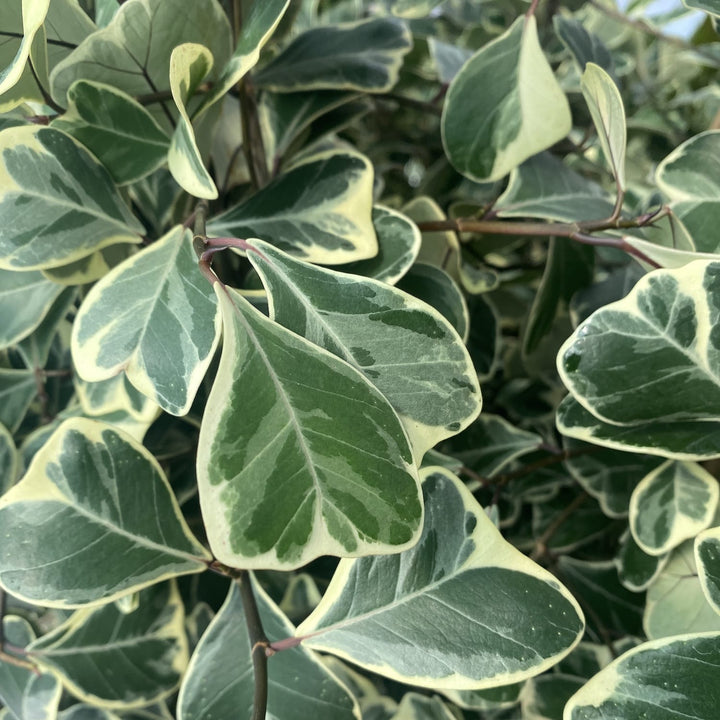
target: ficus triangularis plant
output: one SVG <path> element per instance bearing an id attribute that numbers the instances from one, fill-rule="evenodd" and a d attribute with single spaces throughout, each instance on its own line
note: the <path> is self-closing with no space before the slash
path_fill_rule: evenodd
<path id="1" fill-rule="evenodd" d="M 647 15 L 649 2 L 551 0 L 4 0 L 0 4 L 0 720 L 263 720 L 718 720 L 720 709 L 720 243 L 720 1 L 686 0 L 668 15 Z M 666 23 L 685 14 L 697 29 L 678 37 Z"/>

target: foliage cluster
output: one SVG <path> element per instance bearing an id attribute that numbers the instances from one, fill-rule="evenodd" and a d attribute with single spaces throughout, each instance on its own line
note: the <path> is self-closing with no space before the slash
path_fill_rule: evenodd
<path id="1" fill-rule="evenodd" d="M 642 0 L 622 12 L 609 0 L 5 0 L 0 3 L 0 481 L 0 711 L 1 720 L 233 720 L 237 718 L 340 720 L 565 720 L 665 718 L 717 720 L 720 704 L 720 516 L 716 461 L 720 456 L 720 50 L 718 0 L 684 0 L 705 19 L 689 42 L 666 34 L 671 15 L 646 19 Z"/>

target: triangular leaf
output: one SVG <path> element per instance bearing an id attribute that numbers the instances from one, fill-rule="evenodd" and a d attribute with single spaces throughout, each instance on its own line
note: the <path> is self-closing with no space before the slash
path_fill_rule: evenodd
<path id="1" fill-rule="evenodd" d="M 62 424 L 36 454 L 24 478 L 0 499 L 0 531 L 5 539 L 0 550 L 0 584 L 13 594 L 28 601 L 52 607 L 73 607 L 101 603 L 172 576 L 203 571 L 208 555 L 189 531 L 161 468 L 149 452 L 128 436 L 96 421 L 75 418 Z"/>
<path id="2" fill-rule="evenodd" d="M 260 252 L 249 252 L 249 258 L 258 271 L 268 292 L 271 319 L 347 361 L 365 375 L 387 399 L 402 419 L 411 441 L 417 459 L 441 440 L 455 434 L 468 425 L 479 413 L 481 405 L 480 392 L 472 362 L 461 340 L 444 318 L 431 307 L 384 283 L 317 267 L 295 260 L 268 244 L 253 240 Z"/>
<path id="3" fill-rule="evenodd" d="M 231 566 L 291 569 L 327 553 L 349 556 L 400 551 L 414 542 L 420 530 L 422 506 L 409 443 L 398 418 L 382 395 L 353 367 L 264 317 L 236 292 L 216 286 L 223 317 L 224 338 L 221 360 L 201 426 L 197 464 L 200 499 L 211 548 L 218 559 Z"/>
<path id="4" fill-rule="evenodd" d="M 505 542 L 465 486 L 444 469 L 424 469 L 425 525 L 420 541 L 411 549 L 399 555 L 341 561 L 321 604 L 297 630 L 305 645 L 341 656 L 365 668 L 400 681 L 431 688 L 484 688 L 510 683 L 540 673 L 570 651 L 583 634 L 583 617 L 573 597 L 549 574 Z M 442 632 L 428 632 L 428 628 L 442 628 Z"/>
<path id="5" fill-rule="evenodd" d="M 219 338 L 220 320 L 214 293 L 198 269 L 189 230 L 176 227 L 159 240 L 119 265 L 94 286 L 85 299 L 73 326 L 72 349 L 76 370 L 84 380 L 95 382 L 109 378 L 124 370 L 129 380 L 142 392 L 168 412 L 179 416 L 187 413 L 210 362 Z"/>
<path id="6" fill-rule="evenodd" d="M 196 648 L 185 676 L 178 701 L 178 720 L 209 720 L 213 718 L 250 717 L 254 694 L 252 650 L 238 585 L 233 582 L 225 602 Z M 300 647 L 279 652 L 268 660 L 268 701 L 267 712 L 269 718 L 313 718 L 317 720 L 351 720 L 360 716 L 357 705 L 347 689 L 325 666 L 313 651 Z M 252 583 L 264 632 L 270 640 L 279 640 L 293 635 L 294 627 L 256 582 Z"/>

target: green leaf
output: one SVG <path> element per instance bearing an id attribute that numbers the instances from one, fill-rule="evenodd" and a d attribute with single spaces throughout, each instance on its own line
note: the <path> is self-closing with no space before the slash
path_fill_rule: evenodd
<path id="1" fill-rule="evenodd" d="M 334 152 L 330 151 L 313 157 L 282 175 L 247 200 L 208 222 L 208 234 L 212 236 L 229 236 L 242 238 L 259 237 L 310 262 L 336 264 L 376 257 L 378 245 L 372 222 L 373 167 L 366 158 L 353 152 Z"/>
<path id="2" fill-rule="evenodd" d="M 472 180 L 482 182 L 501 179 L 530 156 L 548 148 L 566 136 L 571 128 L 571 117 L 568 102 L 556 80 L 539 44 L 535 16 L 523 17 L 517 19 L 503 35 L 484 46 L 463 66 L 450 85 L 442 115 L 442 140 L 448 159 L 458 171 Z"/>
<path id="3" fill-rule="evenodd" d="M 71 693 L 82 700 L 107 707 L 124 709 L 143 706 L 168 696 L 177 688 L 188 661 L 188 647 L 183 625 L 184 611 L 180 596 L 174 583 L 165 584 L 144 590 L 139 594 L 138 606 L 131 612 L 123 613 L 114 602 L 99 608 L 78 610 L 64 623 L 28 646 L 28 652 L 32 659 L 56 673 Z M 119 670 L 132 667 L 132 672 Z"/>
<path id="4" fill-rule="evenodd" d="M 220 4 L 211 0 L 194 0 L 191 4 L 181 0 L 130 0 L 124 2 L 108 25 L 90 36 L 56 66 L 50 77 L 52 94 L 55 101 L 64 104 L 68 89 L 78 79 L 104 83 L 133 96 L 170 91 L 169 70 L 171 52 L 178 45 L 188 42 L 201 44 L 210 50 L 218 67 L 223 67 L 231 54 L 231 32 L 228 20 Z"/>
<path id="5" fill-rule="evenodd" d="M 451 712 L 449 708 L 438 696 L 430 697 L 425 696 L 418 693 L 411 692 L 405 694 L 402 699 L 396 713 L 392 715 L 393 720 L 456 720 L 456 715 Z"/>
<path id="6" fill-rule="evenodd" d="M 82 703 L 78 703 L 61 712 L 58 716 L 58 720 L 122 720 L 121 716 L 103 708 L 93 706 L 89 704 Z M 116 0 L 111 1 L 116 3 Z"/>
<path id="7" fill-rule="evenodd" d="M 63 287 L 46 279 L 40 272 L 19 272 L 0 270 L 0 317 L 4 318 L 0 330 L 0 348 L 5 348 L 16 344 L 35 330 L 63 291 Z"/>
<path id="8" fill-rule="evenodd" d="M 693 9 L 697 9 L 720 17 L 720 2 L 717 0 L 683 0 L 683 4 L 687 7 Z"/>
<path id="9" fill-rule="evenodd" d="M 582 92 L 591 114 L 603 152 L 611 168 L 619 188 L 624 191 L 626 187 L 625 170 L 626 134 L 624 105 L 620 93 L 615 82 L 601 66 L 591 62 L 586 65 L 581 81 Z"/>
<path id="10" fill-rule="evenodd" d="M 282 52 L 256 74 L 254 78 L 257 85 L 277 91 L 294 92 L 304 90 L 337 89 L 376 93 L 386 92 L 396 83 L 403 56 L 412 48 L 412 39 L 404 23 L 395 19 L 386 17 L 371 19 L 344 25 L 313 28 L 301 34 Z"/>
<path id="11" fill-rule="evenodd" d="M 8 720 L 55 720 L 62 691 L 61 685 L 53 675 L 48 673 L 37 673 L 4 661 L 0 659 L 0 700 L 9 712 Z M 29 623 L 20 617 L 8 616 L 3 618 L 4 642 L 15 647 L 24 649 L 35 639 L 35 635 Z M 9 650 L 6 645 L 5 652 Z"/>
<path id="12" fill-rule="evenodd" d="M 581 73 L 585 70 L 587 64 L 592 62 L 602 68 L 612 77 L 614 73 L 614 63 L 611 53 L 601 39 L 594 33 L 585 28 L 581 22 L 575 18 L 558 14 L 553 14 L 553 26 L 557 35 L 563 44 L 571 53 Z"/>
<path id="13" fill-rule="evenodd" d="M 219 338 L 220 320 L 213 291 L 198 269 L 190 231 L 177 226 L 159 240 L 119 265 L 94 286 L 85 299 L 73 326 L 72 351 L 77 372 L 83 379 L 94 382 L 110 378 L 123 370 L 134 386 L 168 412 L 179 416 L 187 413 L 211 360 Z"/>
<path id="14" fill-rule="evenodd" d="M 720 669 L 720 633 L 709 633 L 668 638 L 645 643 L 626 653 L 602 670 L 572 697 L 565 708 L 564 720 L 594 720 L 603 716 L 620 720 L 638 720 L 661 717 L 665 720 L 715 720 L 720 699 L 717 680 Z"/>
<path id="15" fill-rule="evenodd" d="M 376 204 L 372 211 L 372 219 L 379 248 L 375 257 L 343 265 L 342 271 L 375 279 L 391 285 L 396 284 L 409 270 L 417 257 L 421 242 L 421 234 L 414 222 L 399 212 Z"/>
<path id="16" fill-rule="evenodd" d="M 165 162 L 169 146 L 169 138 L 146 109 L 125 93 L 113 87 L 101 83 L 78 80 L 69 88 L 67 93 L 68 107 L 65 113 L 53 121 L 52 126 L 71 135 L 95 155 L 112 175 L 114 181 L 121 185 L 134 182 L 154 171 Z"/>
<path id="17" fill-rule="evenodd" d="M 573 296 L 577 291 L 590 285 L 593 281 L 595 253 L 592 247 L 575 242 L 570 238 L 551 238 L 548 256 L 542 278 L 529 313 L 523 332 L 523 353 L 529 355 L 539 348 L 542 340 L 552 331 L 556 317 L 561 309 L 567 309 Z"/>
<path id="18" fill-rule="evenodd" d="M 692 541 L 687 541 L 674 550 L 659 576 L 649 587 L 643 621 L 644 630 L 648 638 L 652 639 L 693 632 L 720 631 L 720 617 L 713 607 L 709 604 L 699 579 L 696 567 Z"/>
<path id="19" fill-rule="evenodd" d="M 435 37 L 428 37 L 429 50 L 434 62 L 441 83 L 448 85 L 457 74 L 461 68 L 473 53 L 469 49 L 444 42 Z"/>
<path id="20" fill-rule="evenodd" d="M 634 592 L 641 592 L 651 585 L 663 569 L 668 559 L 668 555 L 658 556 L 647 555 L 636 543 L 629 529 L 622 538 L 619 552 L 615 559 L 615 563 L 618 571 L 618 576 L 623 586 Z"/>
<path id="21" fill-rule="evenodd" d="M 208 556 L 189 531 L 159 464 L 140 444 L 105 424 L 85 419 L 65 421 L 52 435 L 35 456 L 24 478 L 0 499 L 0 532 L 5 539 L 0 550 L 0 584 L 11 593 L 30 602 L 52 607 L 76 607 L 104 602 L 172 576 L 203 571 Z"/>
<path id="22" fill-rule="evenodd" d="M 37 382 L 33 370 L 16 370 L 2 368 L 0 372 L 0 423 L 14 433 L 19 427 L 38 391 Z"/>
<path id="23" fill-rule="evenodd" d="M 248 257 L 259 273 L 268 292 L 271 319 L 341 358 L 359 370 L 384 395 L 403 421 L 417 459 L 439 442 L 466 427 L 480 412 L 481 396 L 472 362 L 461 340 L 446 320 L 431 307 L 384 283 L 317 267 L 295 260 L 268 244 L 254 240 L 259 252 L 250 252 Z"/>
<path id="24" fill-rule="evenodd" d="M 120 411 L 126 412 L 141 422 L 151 423 L 155 419 L 159 412 L 158 406 L 134 388 L 123 373 L 106 380 L 94 383 L 85 382 L 75 376 L 75 387 L 77 396 L 84 412 L 88 416 L 99 416 Z"/>
<path id="25" fill-rule="evenodd" d="M 715 231 L 720 221 L 720 172 L 713 160 L 720 151 L 720 131 L 707 131 L 693 137 L 680 145 L 667 156 L 658 166 L 656 173 L 656 184 L 672 202 L 672 208 L 692 236 L 698 251 L 712 253 L 720 253 L 720 246 Z"/>
<path id="26" fill-rule="evenodd" d="M 218 559 L 231 566 L 289 569 L 304 565 L 313 558 L 328 554 L 351 556 L 400 551 L 414 542 L 420 530 L 422 507 L 409 443 L 397 416 L 382 395 L 355 368 L 262 316 L 237 293 L 216 286 L 223 317 L 224 339 L 220 363 L 201 426 L 197 464 L 200 499 L 211 548 Z"/>
<path id="27" fill-rule="evenodd" d="M 665 554 L 685 540 L 694 537 L 709 526 L 715 514 L 720 493 L 717 480 L 700 466 L 694 463 L 669 460 L 650 472 L 634 490 L 630 505 L 630 527 L 634 538 L 644 552 L 657 556 Z"/>
<path id="28" fill-rule="evenodd" d="M 720 613 L 720 527 L 713 527 L 699 534 L 695 540 L 694 545 L 695 558 L 700 581 L 705 597 L 716 612 Z"/>
<path id="29" fill-rule="evenodd" d="M 647 422 L 720 421 L 720 342 L 711 330 L 720 320 L 720 264 L 697 261 L 676 270 L 659 270 L 644 276 L 624 299 L 601 308 L 580 326 L 558 352 L 558 368 L 564 383 L 580 403 L 600 420 L 619 425 L 639 425 Z M 678 383 L 682 383 L 683 393 L 677 393 Z"/>
<path id="30" fill-rule="evenodd" d="M 571 440 L 563 442 L 568 454 L 565 465 L 573 477 L 587 492 L 598 500 L 604 513 L 609 517 L 614 518 L 627 517 L 629 510 L 631 497 L 637 483 L 662 463 L 657 457 L 602 448 Z"/>
<path id="31" fill-rule="evenodd" d="M 543 152 L 525 161 L 511 172 L 510 179 L 507 187 L 497 201 L 497 213 L 499 217 L 534 217 L 548 220 L 568 222 L 605 218 L 612 214 L 613 204 L 605 191 L 600 186 L 575 172 L 559 159 L 549 153 Z"/>
<path id="32" fill-rule="evenodd" d="M 652 421 L 630 426 L 621 426 L 603 422 L 597 418 L 569 394 L 560 404 L 557 410 L 556 422 L 558 430 L 564 435 L 587 442 L 619 450 L 669 457 L 680 460 L 705 460 L 720 456 L 720 423 L 712 421 L 677 420 L 661 421 Z"/>
<path id="33" fill-rule="evenodd" d="M 183 683 L 178 701 L 178 720 L 209 720 L 213 718 L 250 717 L 254 694 L 252 650 L 238 583 L 233 583 L 224 604 L 204 635 L 194 653 Z M 269 718 L 313 718 L 317 720 L 348 720 L 359 717 L 357 705 L 347 689 L 324 665 L 315 653 L 301 646 L 276 653 L 268 663 L 269 678 L 267 714 Z M 265 634 L 272 641 L 294 635 L 294 627 L 257 583 L 253 581 L 252 585 Z"/>
<path id="34" fill-rule="evenodd" d="M 168 157 L 168 166 L 174 178 L 182 188 L 195 197 L 213 199 L 218 198 L 218 191 L 204 164 L 196 143 L 193 127 L 186 106 L 203 80 L 207 77 L 213 66 L 213 55 L 205 46 L 192 43 L 185 43 L 173 49 L 170 61 L 170 85 L 173 98 L 180 115 L 177 125 L 173 134 Z"/>
<path id="35" fill-rule="evenodd" d="M 236 49 L 223 68 L 222 73 L 216 85 L 203 105 L 202 110 L 208 107 L 225 94 L 243 78 L 245 74 L 257 64 L 262 49 L 275 30 L 290 4 L 290 0 L 264 0 L 260 2 L 253 2 L 246 17 L 243 17 L 241 32 Z M 219 57 L 215 55 L 216 61 L 220 62 Z"/>
<path id="36" fill-rule="evenodd" d="M 444 271 L 438 267 L 424 263 L 415 263 L 400 280 L 397 287 L 433 307 L 450 323 L 465 343 L 469 333 L 469 312 L 466 300 L 461 290 L 453 279 Z"/>
<path id="37" fill-rule="evenodd" d="M 530 680 L 523 689 L 521 707 L 524 718 L 560 719 L 566 702 L 578 689 L 584 685 L 584 679 L 561 673 L 546 674 Z"/>
<path id="38" fill-rule="evenodd" d="M 484 477 L 492 477 L 514 460 L 537 449 L 542 443 L 542 439 L 539 435 L 517 428 L 500 416 L 483 412 L 477 419 L 455 442 L 453 454 L 466 465 Z"/>
<path id="39" fill-rule="evenodd" d="M 418 544 L 399 555 L 341 561 L 321 604 L 296 631 L 306 646 L 337 655 L 381 675 L 423 687 L 480 689 L 514 682 L 541 672 L 570 651 L 583 633 L 582 614 L 572 597 L 552 576 L 505 542 L 465 486 L 444 469 L 424 469 L 425 526 Z"/>
<path id="40" fill-rule="evenodd" d="M 66 265 L 52 268 L 43 268 L 41 272 L 49 279 L 57 283 L 70 286 L 75 285 L 83 285 L 92 283 L 104 276 L 114 267 L 134 253 L 136 245 L 120 244 L 109 246 Z"/>
<path id="41" fill-rule="evenodd" d="M 23 35 L 15 56 L 11 63 L 0 72 L 0 96 L 11 90 L 20 79 L 30 57 L 31 49 L 36 33 L 41 29 L 50 5 L 50 0 L 22 0 L 22 13 Z"/>
<path id="42" fill-rule="evenodd" d="M 2 156 L 0 202 L 0 268 L 27 270 L 64 265 L 111 244 L 120 243 L 140 243 L 143 229 L 127 208 L 104 167 L 82 146 L 69 136 L 53 128 L 30 126 L 9 128 L 0 133 L 0 152 Z"/>
<path id="43" fill-rule="evenodd" d="M 12 436 L 4 426 L 0 424 L 0 496 L 8 490 L 14 483 L 18 473 L 19 465 L 19 457 Z"/>

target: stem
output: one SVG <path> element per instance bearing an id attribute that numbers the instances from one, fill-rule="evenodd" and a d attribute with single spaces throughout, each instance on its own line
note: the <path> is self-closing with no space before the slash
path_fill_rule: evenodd
<path id="1" fill-rule="evenodd" d="M 57 39 L 46 38 L 46 43 L 49 45 L 53 45 L 73 50 L 77 48 L 77 44 Z M 0 37 L 7 37 L 21 39 L 25 36 L 21 33 L 6 31 L 0 31 Z"/>
<path id="2" fill-rule="evenodd" d="M 532 552 L 530 556 L 532 560 L 537 561 L 542 557 L 547 554 L 548 550 L 547 544 L 554 536 L 559 529 L 581 505 L 585 503 L 589 497 L 587 493 L 583 491 L 562 511 L 536 541 Z"/>
<path id="3" fill-rule="evenodd" d="M 539 0 L 532 0 L 530 7 L 526 13 L 526 18 L 533 16 L 536 10 L 539 3 Z"/>
<path id="4" fill-rule="evenodd" d="M 265 634 L 252 587 L 249 572 L 241 571 L 238 582 L 250 640 L 254 671 L 254 699 L 251 720 L 265 720 L 268 696 L 268 679 L 266 650 L 270 644 Z"/>

